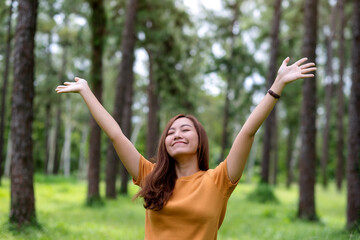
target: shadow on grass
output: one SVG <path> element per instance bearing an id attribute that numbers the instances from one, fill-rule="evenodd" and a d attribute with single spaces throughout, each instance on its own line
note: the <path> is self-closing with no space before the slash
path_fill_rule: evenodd
<path id="1" fill-rule="evenodd" d="M 85 204 L 86 207 L 95 208 L 102 208 L 106 206 L 105 201 L 99 196 L 95 196 L 97 197 L 87 197 Z"/>
<path id="2" fill-rule="evenodd" d="M 252 201 L 260 203 L 273 203 L 277 204 L 280 202 L 279 201 L 275 195 L 273 188 L 268 184 L 264 183 L 259 183 L 255 189 L 253 190 L 255 191 L 250 192 L 246 199 L 249 201 Z"/>
<path id="3" fill-rule="evenodd" d="M 45 230 L 43 226 L 38 222 L 37 221 L 33 221 L 29 223 L 25 223 L 21 225 L 14 223 L 12 223 L 7 221 L 2 224 L 1 223 L 1 228 L 15 236 L 28 236 L 35 232 L 44 232 Z"/>

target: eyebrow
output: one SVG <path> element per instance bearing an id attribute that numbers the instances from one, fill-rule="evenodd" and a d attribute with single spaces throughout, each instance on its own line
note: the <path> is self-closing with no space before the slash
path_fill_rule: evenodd
<path id="1" fill-rule="evenodd" d="M 188 124 L 184 124 L 180 126 L 180 128 L 187 127 L 194 127 L 192 125 Z M 176 128 L 172 127 L 170 128 L 168 129 L 171 130 L 175 129 Z"/>

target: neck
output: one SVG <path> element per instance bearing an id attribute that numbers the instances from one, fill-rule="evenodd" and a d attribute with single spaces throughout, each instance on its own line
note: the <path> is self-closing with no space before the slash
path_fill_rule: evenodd
<path id="1" fill-rule="evenodd" d="M 200 171 L 198 164 L 198 161 L 197 156 L 192 157 L 186 156 L 188 157 L 177 159 L 176 158 L 175 167 L 176 173 L 178 178 L 186 176 L 189 176 L 199 171 Z"/>

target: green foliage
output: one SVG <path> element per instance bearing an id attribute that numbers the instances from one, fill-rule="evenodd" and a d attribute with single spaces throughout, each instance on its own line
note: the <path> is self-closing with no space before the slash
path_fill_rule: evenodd
<path id="1" fill-rule="evenodd" d="M 254 191 L 249 194 L 247 198 L 247 200 L 262 203 L 277 203 L 279 202 L 276 196 L 275 195 L 274 190 L 269 184 L 263 183 L 261 183 L 257 185 L 257 186 L 254 190 Z"/>

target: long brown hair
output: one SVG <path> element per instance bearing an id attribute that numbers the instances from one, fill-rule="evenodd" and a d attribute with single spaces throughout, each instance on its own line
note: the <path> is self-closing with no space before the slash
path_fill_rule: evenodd
<path id="1" fill-rule="evenodd" d="M 175 168 L 175 160 L 167 152 L 165 144 L 165 139 L 170 128 L 177 119 L 185 117 L 192 121 L 197 132 L 199 142 L 197 154 L 199 169 L 205 171 L 209 169 L 209 150 L 207 134 L 201 124 L 194 116 L 190 115 L 179 114 L 171 119 L 167 124 L 162 134 L 159 142 L 155 166 L 153 170 L 145 179 L 141 189 L 135 197 L 144 197 L 144 208 L 157 211 L 161 210 L 168 201 L 172 194 L 174 189 L 176 180 L 177 178 Z"/>

